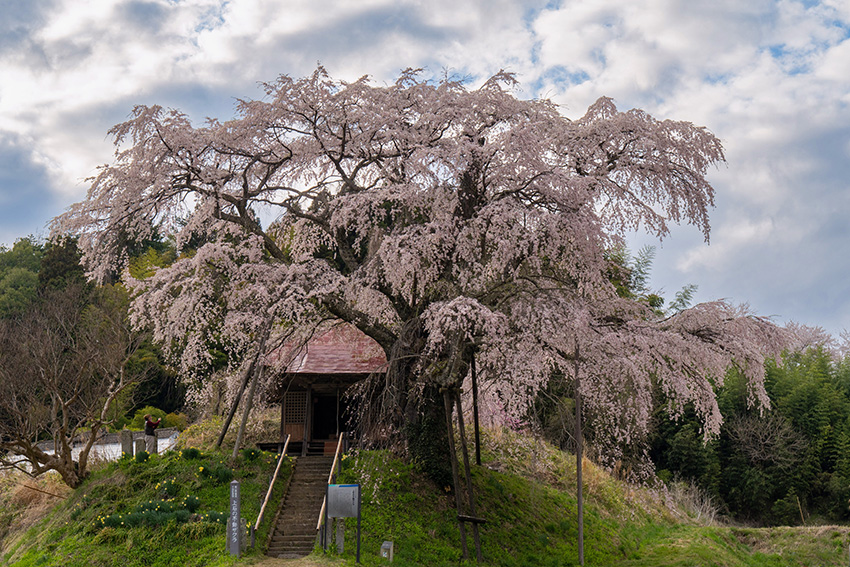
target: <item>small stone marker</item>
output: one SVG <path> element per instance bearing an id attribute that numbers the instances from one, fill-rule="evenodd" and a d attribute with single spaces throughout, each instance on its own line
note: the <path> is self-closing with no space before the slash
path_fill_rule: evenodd
<path id="1" fill-rule="evenodd" d="M 119 436 L 122 454 L 130 457 L 134 455 L 133 442 L 133 436 L 131 431 L 124 429 L 119 432 Z"/>
<path id="2" fill-rule="evenodd" d="M 242 549 L 243 532 L 240 523 L 241 512 L 240 491 L 240 485 L 239 481 L 233 480 L 230 484 L 230 515 L 228 519 L 227 547 L 230 554 L 239 557 Z"/>
<path id="3" fill-rule="evenodd" d="M 389 562 L 393 562 L 393 557 L 394 545 L 392 541 L 384 541 L 381 547 L 380 554 L 382 558 L 386 558 Z"/>
<path id="4" fill-rule="evenodd" d="M 144 439 L 136 439 L 135 442 L 135 454 L 137 455 L 142 452 L 145 451 L 145 443 Z"/>

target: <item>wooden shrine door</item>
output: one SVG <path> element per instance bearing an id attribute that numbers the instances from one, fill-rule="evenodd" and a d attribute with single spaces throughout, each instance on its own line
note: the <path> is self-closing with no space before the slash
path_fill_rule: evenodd
<path id="1" fill-rule="evenodd" d="M 283 417 L 283 431 L 284 437 L 289 434 L 291 441 L 301 441 L 304 439 L 307 410 L 308 392 L 302 391 L 290 391 L 285 393 Z"/>

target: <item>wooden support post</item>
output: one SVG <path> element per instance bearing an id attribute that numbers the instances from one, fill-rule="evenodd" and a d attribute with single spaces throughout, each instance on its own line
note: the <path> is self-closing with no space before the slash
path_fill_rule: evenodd
<path id="1" fill-rule="evenodd" d="M 220 448 L 234 416 L 236 414 L 241 398 L 254 371 L 256 359 L 252 359 L 244 371 L 243 378 L 236 396 L 233 401 L 232 405 L 226 417 L 219 435 L 216 442 L 216 447 Z"/>
<path id="2" fill-rule="evenodd" d="M 456 398 L 456 403 L 458 415 L 459 433 L 465 470 L 470 516 L 476 517 L 476 510 L 471 470 L 465 434 L 465 428 L 460 394 Z M 482 562 L 482 555 L 478 522 L 473 522 L 472 526 L 474 542 L 476 550 L 476 558 L 479 563 Z"/>
<path id="3" fill-rule="evenodd" d="M 581 394 L 580 383 L 579 350 L 578 341 L 576 341 L 574 365 L 575 430 L 577 470 L 577 508 L 578 538 L 578 564 L 584 566 L 583 512 L 583 477 L 582 472 L 583 450 L 581 420 Z"/>
<path id="4" fill-rule="evenodd" d="M 454 438 L 452 416 L 452 407 L 451 392 L 447 389 L 443 389 L 443 393 L 450 457 L 458 517 L 458 521 L 461 538 L 463 558 L 465 561 L 469 557 L 466 537 L 465 524 L 460 519 L 462 512 L 462 500 L 460 494 L 460 484 L 457 459 Z"/>
<path id="5" fill-rule="evenodd" d="M 278 452 L 282 451 L 283 444 L 286 437 L 286 393 L 288 390 L 284 390 L 281 394 L 281 402 L 280 425 L 280 434 L 279 447 Z"/>
<path id="6" fill-rule="evenodd" d="M 474 354 L 471 361 L 472 386 L 473 398 L 473 413 L 474 425 L 475 447 L 476 465 L 481 467 L 480 436 L 479 418 L 478 395 L 478 388 L 476 367 Z"/>
<path id="7" fill-rule="evenodd" d="M 306 405 L 303 442 L 302 447 L 301 456 L 306 456 L 309 443 L 312 438 L 313 405 L 313 395 L 312 384 L 308 384 L 306 395 Z"/>
<path id="8" fill-rule="evenodd" d="M 253 405 L 253 401 L 258 383 L 262 381 L 265 371 L 265 365 L 261 360 L 255 368 L 255 375 L 249 389 L 248 397 L 244 405 L 242 420 L 241 420 L 233 450 L 231 460 L 235 461 L 239 451 L 249 416 Z"/>
<path id="9" fill-rule="evenodd" d="M 269 320 L 264 328 L 256 353 L 246 369 L 237 395 L 234 399 L 232 406 L 226 418 L 216 443 L 216 447 L 220 448 L 234 416 L 235 416 L 239 404 L 249 381 L 255 370 L 255 367 L 261 356 L 265 355 L 265 344 L 268 338 L 271 327 L 271 321 Z"/>

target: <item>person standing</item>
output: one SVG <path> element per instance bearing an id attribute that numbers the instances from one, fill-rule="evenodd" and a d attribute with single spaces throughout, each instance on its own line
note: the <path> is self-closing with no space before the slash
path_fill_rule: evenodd
<path id="1" fill-rule="evenodd" d="M 154 422 L 151 415 L 149 413 L 143 417 L 145 417 L 145 441 L 146 451 L 150 454 L 155 454 L 157 451 L 157 443 L 155 430 L 159 425 L 161 421 L 161 418 L 157 418 Z"/>

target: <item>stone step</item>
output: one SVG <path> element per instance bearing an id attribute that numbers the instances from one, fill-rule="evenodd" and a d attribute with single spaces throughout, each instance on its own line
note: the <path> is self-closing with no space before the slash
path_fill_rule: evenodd
<path id="1" fill-rule="evenodd" d="M 286 533 L 296 529 L 307 528 L 315 530 L 318 520 L 318 516 L 316 517 L 305 517 L 292 522 L 281 522 L 276 526 L 275 533 Z"/>
<path id="2" fill-rule="evenodd" d="M 300 497 L 294 497 L 283 500 L 285 505 L 292 504 L 313 504 L 318 503 L 320 506 L 323 499 L 326 493 L 322 492 L 321 493 L 317 493 L 305 495 L 301 495 Z"/>
<path id="3" fill-rule="evenodd" d="M 313 522 L 312 525 L 308 525 L 288 528 L 288 529 L 278 532 L 276 531 L 272 537 L 273 540 L 281 537 L 298 536 L 305 536 L 316 537 L 316 522 Z"/>
<path id="4" fill-rule="evenodd" d="M 290 489 L 294 491 L 287 496 L 287 499 L 308 499 L 317 495 L 323 496 L 326 492 L 326 485 L 323 483 L 312 486 L 299 488 L 290 486 Z"/>
<path id="5" fill-rule="evenodd" d="M 306 501 L 294 501 L 285 503 L 287 507 L 281 514 L 281 518 L 291 517 L 294 513 L 295 515 L 306 514 L 315 514 L 317 518 L 321 507 L 322 499 L 317 499 Z"/>
<path id="6" fill-rule="evenodd" d="M 315 540 L 299 542 L 284 542 L 269 546 L 267 553 L 269 555 L 278 555 L 284 553 L 299 553 L 303 556 L 309 555 L 312 551 L 315 545 Z"/>
<path id="7" fill-rule="evenodd" d="M 306 513 L 315 513 L 318 518 L 318 516 L 323 498 L 318 498 L 316 499 L 306 500 L 288 501 L 284 503 L 285 507 L 280 517 L 288 517 L 293 513 L 297 514 Z"/>
<path id="8" fill-rule="evenodd" d="M 317 510 L 316 514 L 306 514 L 285 519 L 280 519 L 274 527 L 274 531 L 284 532 L 296 526 L 310 526 L 310 524 L 315 531 L 315 527 L 319 518 Z"/>
<path id="9" fill-rule="evenodd" d="M 295 546 L 283 545 L 274 547 L 270 547 L 267 551 L 268 555 L 276 557 L 289 556 L 295 558 L 303 557 L 308 555 L 312 552 L 314 545 L 303 544 Z"/>
<path id="10" fill-rule="evenodd" d="M 317 532 L 316 528 L 317 522 L 315 518 L 313 520 L 299 524 L 290 524 L 284 525 L 278 524 L 273 531 L 274 536 L 299 534 L 300 536 L 311 532 L 314 536 Z"/>
<path id="11" fill-rule="evenodd" d="M 284 534 L 276 534 L 271 540 L 272 542 L 281 543 L 306 540 L 310 539 L 315 540 L 316 534 L 315 526 L 302 531 Z"/>
<path id="12" fill-rule="evenodd" d="M 289 493 L 288 497 L 298 497 L 305 494 L 309 495 L 320 494 L 325 494 L 327 485 L 323 480 L 319 482 L 311 483 L 300 483 L 296 485 L 289 485 L 293 492 Z"/>
<path id="13" fill-rule="evenodd" d="M 308 502 L 317 500 L 321 501 L 326 494 L 325 490 L 314 490 L 310 491 L 302 491 L 299 493 L 294 493 L 288 496 L 283 502 Z"/>
<path id="14" fill-rule="evenodd" d="M 283 501 L 285 506 L 284 511 L 291 506 L 293 510 L 298 510 L 304 506 L 318 506 L 320 507 L 323 500 L 324 494 L 317 497 L 311 498 L 303 498 L 287 500 Z M 318 509 L 315 509 L 316 513 L 318 513 Z"/>
<path id="15" fill-rule="evenodd" d="M 272 539 L 272 542 L 284 544 L 285 543 L 294 542 L 315 541 L 317 536 L 315 526 L 311 529 L 301 532 L 297 532 L 289 534 L 277 535 Z"/>
<path id="16" fill-rule="evenodd" d="M 282 529 L 292 525 L 308 524 L 312 523 L 314 527 L 319 518 L 318 510 L 316 513 L 305 513 L 284 518 L 280 518 L 276 527 L 282 528 Z"/>
<path id="17" fill-rule="evenodd" d="M 321 490 L 314 489 L 306 490 L 301 490 L 297 492 L 294 492 L 285 498 L 285 502 L 304 501 L 312 501 L 317 499 L 320 500 L 326 495 L 326 488 L 322 487 Z M 294 490 L 298 490 L 299 489 L 290 487 Z"/>
<path id="18" fill-rule="evenodd" d="M 277 534 L 286 534 L 298 532 L 304 532 L 311 531 L 315 533 L 318 518 L 314 518 L 307 521 L 295 524 L 278 525 L 274 532 Z"/>
<path id="19" fill-rule="evenodd" d="M 333 461 L 333 457 L 318 456 L 298 457 L 294 464 L 294 470 L 277 524 L 274 528 L 267 552 L 268 556 L 297 558 L 309 555 L 313 550 L 317 536 L 316 525 L 321 507 L 326 491 L 327 482 Z"/>
<path id="20" fill-rule="evenodd" d="M 298 515 L 294 515 L 286 518 L 280 518 L 276 526 L 277 527 L 283 529 L 293 525 L 308 524 L 312 523 L 315 526 L 319 518 L 318 511 L 314 514 L 312 513 L 308 514 L 306 513 Z"/>
<path id="21" fill-rule="evenodd" d="M 269 549 L 266 554 L 271 557 L 286 559 L 301 559 L 311 554 L 314 548 L 310 548 L 278 549 Z"/>
<path id="22" fill-rule="evenodd" d="M 301 535 L 311 533 L 315 536 L 317 521 L 311 521 L 300 524 L 290 524 L 282 528 L 275 530 L 274 535 L 293 535 L 297 534 Z"/>
<path id="23" fill-rule="evenodd" d="M 315 545 L 315 539 L 313 539 L 308 541 L 308 540 L 296 542 L 280 542 L 269 546 L 267 553 L 271 555 L 289 552 L 298 552 L 307 555 L 312 551 Z"/>
<path id="24" fill-rule="evenodd" d="M 279 553 L 274 553 L 269 550 L 268 554 L 270 557 L 274 557 L 282 559 L 299 559 L 304 557 L 310 553 L 308 552 L 305 553 L 288 551 Z"/>

